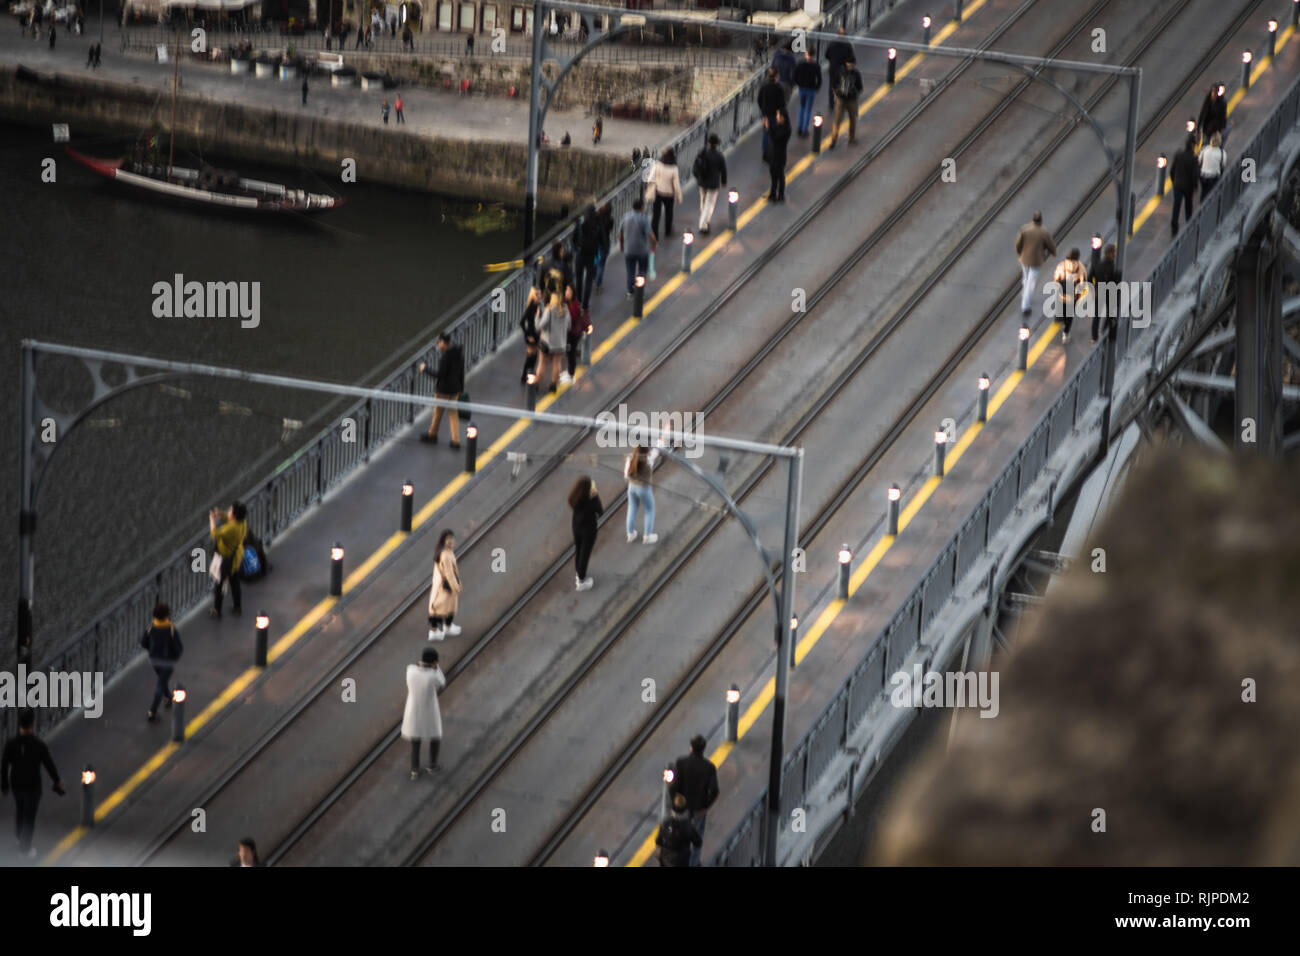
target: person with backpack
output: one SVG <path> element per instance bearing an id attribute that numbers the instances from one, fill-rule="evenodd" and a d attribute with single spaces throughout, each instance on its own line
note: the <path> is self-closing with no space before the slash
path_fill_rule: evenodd
<path id="1" fill-rule="evenodd" d="M 439 359 L 436 372 L 431 370 L 426 362 L 420 362 L 417 371 L 435 378 L 435 398 L 456 402 L 464 390 L 464 369 L 463 352 L 460 346 L 452 344 L 450 336 L 446 331 L 438 336 L 437 345 Z M 442 405 L 434 408 L 429 430 L 419 440 L 437 445 L 440 425 L 444 411 Z M 446 409 L 449 413 L 450 448 L 459 449 L 459 414 L 456 408 Z"/>
<path id="2" fill-rule="evenodd" d="M 828 43 L 825 56 L 828 64 L 828 112 L 834 113 L 835 106 L 835 97 L 841 71 L 845 63 L 853 57 L 853 47 L 845 40 L 838 40 Z M 846 30 L 842 26 L 837 29 L 837 35 L 841 37 L 846 36 Z"/>
<path id="3" fill-rule="evenodd" d="M 566 352 L 567 368 L 560 378 L 560 384 L 570 385 L 575 380 L 579 347 L 589 325 L 589 316 L 581 307 L 580 302 L 576 299 L 568 303 L 569 325 L 566 334 Z"/>
<path id="4" fill-rule="evenodd" d="M 654 466 L 660 456 L 659 449 L 649 450 L 645 445 L 639 445 L 626 457 L 624 465 L 624 476 L 628 483 L 628 505 L 626 521 L 627 540 L 629 544 L 637 539 L 636 520 L 638 508 L 644 511 L 644 542 L 649 545 L 658 541 L 658 535 L 654 533 L 655 504 L 652 485 Z"/>
<path id="5" fill-rule="evenodd" d="M 603 513 L 603 505 L 598 494 L 596 483 L 586 474 L 576 480 L 568 495 L 568 503 L 572 511 L 572 529 L 575 547 L 575 590 L 584 591 L 594 586 L 594 581 L 588 574 L 589 563 L 598 532 L 598 519 Z"/>
<path id="6" fill-rule="evenodd" d="M 1202 204 L 1223 173 L 1226 162 L 1226 155 L 1222 147 L 1222 137 L 1220 132 L 1214 132 L 1209 138 L 1208 144 L 1202 148 L 1198 159 L 1199 165 L 1199 179 Z"/>
<path id="7" fill-rule="evenodd" d="M 660 867 L 687 867 L 691 864 L 692 848 L 702 846 L 702 837 L 688 818 L 686 797 L 679 792 L 673 799 L 672 815 L 661 824 L 655 842 L 660 848 L 659 861 Z"/>
<path id="8" fill-rule="evenodd" d="M 520 327 L 525 341 L 526 353 L 520 384 L 527 384 L 527 376 L 531 373 L 538 374 L 538 348 L 539 338 L 537 325 L 541 308 L 541 290 L 534 286 L 530 291 L 520 323 Z"/>
<path id="9" fill-rule="evenodd" d="M 1062 343 L 1067 345 L 1075 313 L 1075 303 L 1088 293 L 1087 273 L 1081 261 L 1079 249 L 1075 248 L 1057 265 L 1052 280 L 1057 284 L 1061 301 Z"/>
<path id="10" fill-rule="evenodd" d="M 675 203 L 682 202 L 683 196 L 675 151 L 669 146 L 661 154 L 657 162 L 653 165 L 649 182 L 647 186 L 647 202 L 653 202 L 652 231 L 656 239 L 660 237 L 659 226 L 661 209 L 664 213 L 665 235 L 671 235 L 673 228 L 673 215 Z"/>
<path id="11" fill-rule="evenodd" d="M 147 713 L 147 720 L 151 723 L 156 722 L 159 703 L 166 699 L 166 708 L 170 709 L 173 703 L 170 682 L 176 663 L 184 651 L 178 632 L 170 619 L 169 605 L 159 602 L 152 611 L 152 624 L 141 639 L 141 646 L 146 649 L 150 663 L 156 675 L 156 685 L 151 705 Z"/>
<path id="12" fill-rule="evenodd" d="M 462 587 L 458 564 L 454 552 L 455 540 L 453 531 L 444 530 L 440 535 L 436 546 L 428 610 L 429 630 L 427 640 L 432 641 L 442 641 L 446 635 L 457 636 L 462 633 L 462 628 L 454 623 Z"/>
<path id="13" fill-rule="evenodd" d="M 716 765 L 705 756 L 707 741 L 703 736 L 698 734 L 690 740 L 690 754 L 677 758 L 674 769 L 674 780 L 671 786 L 672 793 L 685 798 L 685 807 L 688 819 L 701 837 L 705 830 L 708 810 L 715 802 L 720 793 L 718 783 Z M 690 866 L 700 866 L 701 847 L 697 843 L 690 853 Z"/>
<path id="14" fill-rule="evenodd" d="M 697 155 L 693 164 L 692 173 L 699 189 L 700 211 L 698 230 L 703 235 L 709 235 L 710 228 L 720 189 L 727 185 L 727 169 L 725 157 L 720 149 L 720 137 L 715 133 L 710 133 L 705 148 Z"/>
<path id="15" fill-rule="evenodd" d="M 562 353 L 559 344 L 562 336 L 566 334 L 570 322 L 568 310 L 559 292 L 551 292 L 541 312 L 537 324 L 537 348 L 541 356 L 538 363 L 537 380 L 539 385 L 543 369 L 549 356 L 551 368 L 549 391 L 556 393 L 560 378 Z"/>
<path id="16" fill-rule="evenodd" d="M 773 56 L 771 66 L 776 69 L 778 81 L 783 87 L 787 103 L 795 82 L 795 72 L 797 68 L 796 59 L 791 48 L 791 43 L 788 41 L 779 47 Z"/>
<path id="17" fill-rule="evenodd" d="M 836 82 L 835 91 L 836 103 L 828 149 L 834 149 L 842 118 L 848 117 L 849 145 L 856 144 L 856 125 L 858 114 L 858 99 L 864 88 L 861 75 L 857 69 L 855 59 L 850 55 L 843 65 Z"/>
<path id="18" fill-rule="evenodd" d="M 657 239 L 653 233 L 649 219 L 645 214 L 643 200 L 637 199 L 632 203 L 632 208 L 624 217 L 619 230 L 619 244 L 625 258 L 627 278 L 626 297 L 631 298 L 634 294 L 635 278 L 639 275 L 645 276 L 648 269 L 649 255 L 657 249 Z"/>
<path id="19" fill-rule="evenodd" d="M 422 653 L 420 663 L 408 665 L 406 671 L 407 694 L 400 735 L 412 743 L 409 780 L 417 780 L 420 775 L 419 755 L 422 741 L 428 741 L 429 762 L 424 769 L 426 773 L 435 773 L 441 769 L 437 763 L 442 735 L 442 727 L 438 695 L 446 686 L 447 681 L 439 665 L 439 655 L 435 648 L 426 648 Z"/>
<path id="20" fill-rule="evenodd" d="M 575 228 L 573 239 L 575 251 L 575 267 L 574 272 L 575 296 L 579 303 L 584 318 L 588 318 L 591 293 L 596 274 L 596 261 L 599 254 L 603 237 L 602 225 L 598 217 L 594 204 L 589 204 L 583 214 L 582 218 Z"/>
<path id="21" fill-rule="evenodd" d="M 768 196 L 770 202 L 785 203 L 786 172 L 788 143 L 791 136 L 791 127 L 784 109 L 778 109 L 771 120 L 764 118 L 764 125 L 770 137 L 769 156 L 769 169 L 771 180 L 771 189 Z"/>
<path id="22" fill-rule="evenodd" d="M 816 95 L 822 84 L 822 70 L 812 50 L 806 48 L 803 62 L 799 63 L 794 72 L 794 81 L 799 91 L 799 109 L 796 132 L 801 139 L 809 135 L 808 130 L 812 120 Z"/>
<path id="23" fill-rule="evenodd" d="M 552 243 L 549 257 L 541 264 L 536 281 L 537 287 L 541 290 L 544 303 L 552 294 L 559 293 L 567 303 L 574 297 L 574 275 L 572 267 L 567 258 L 564 242 L 557 240 Z"/>
<path id="24" fill-rule="evenodd" d="M 213 561 L 217 561 L 219 566 L 214 574 L 213 605 L 210 611 L 210 617 L 221 619 L 225 581 L 229 580 L 234 614 L 239 615 L 242 609 L 240 581 L 238 574 L 243 560 L 243 546 L 247 531 L 247 510 L 243 504 L 237 501 L 230 506 L 225 516 L 225 521 L 218 527 L 218 519 L 223 517 L 221 511 L 215 508 L 210 511 L 210 536 L 216 545 Z"/>

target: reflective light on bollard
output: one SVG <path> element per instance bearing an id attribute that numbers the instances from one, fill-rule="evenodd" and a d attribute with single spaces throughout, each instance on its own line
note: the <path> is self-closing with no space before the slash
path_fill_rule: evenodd
<path id="1" fill-rule="evenodd" d="M 792 616 L 790 620 L 790 649 L 789 653 L 790 667 L 793 669 L 796 665 L 796 649 L 798 641 L 798 620 L 797 616 Z"/>
<path id="2" fill-rule="evenodd" d="M 465 472 L 472 474 L 476 472 L 477 449 L 478 428 L 474 425 L 469 425 L 466 429 Z"/>
<path id="3" fill-rule="evenodd" d="M 694 235 L 692 232 L 688 231 L 683 234 L 682 241 L 682 271 L 688 274 L 691 272 L 692 266 Z"/>
<path id="4" fill-rule="evenodd" d="M 1250 83 L 1251 64 L 1253 56 L 1250 50 L 1246 50 L 1242 52 L 1242 89 L 1249 89 Z"/>
<path id="5" fill-rule="evenodd" d="M 329 596 L 340 596 L 342 592 L 344 548 L 336 542 L 330 553 L 331 558 L 329 592 Z"/>
<path id="6" fill-rule="evenodd" d="M 646 279 L 642 274 L 635 277 L 635 288 L 633 300 L 633 317 L 639 319 L 643 318 L 644 306 L 644 299 Z"/>
<path id="7" fill-rule="evenodd" d="M 895 82 L 897 58 L 897 49 L 892 47 L 887 50 L 887 68 L 886 83 L 892 86 Z"/>
<path id="8" fill-rule="evenodd" d="M 255 622 L 255 667 L 267 667 L 267 648 L 269 632 L 269 618 L 264 611 L 257 615 Z"/>
<path id="9" fill-rule="evenodd" d="M 1091 247 L 1095 252 L 1101 249 L 1103 240 L 1101 234 L 1094 234 L 1091 239 Z"/>
<path id="10" fill-rule="evenodd" d="M 597 868 L 605 868 L 609 867 L 610 861 L 608 852 L 602 848 L 593 859 L 593 866 Z"/>
<path id="11" fill-rule="evenodd" d="M 888 503 L 888 535 L 896 537 L 899 532 L 899 519 L 901 492 L 900 486 L 894 482 L 887 491 Z"/>
<path id="12" fill-rule="evenodd" d="M 813 154 L 819 154 L 821 150 L 821 146 L 824 118 L 820 113 L 813 116 L 813 124 L 811 150 Z"/>
<path id="13" fill-rule="evenodd" d="M 533 372 L 529 372 L 526 381 L 526 403 L 528 412 L 535 411 L 536 407 L 537 393 L 537 375 Z"/>
<path id="14" fill-rule="evenodd" d="M 1157 158 L 1157 197 L 1163 197 L 1166 191 L 1168 159 L 1166 155 L 1162 153 Z"/>
<path id="15" fill-rule="evenodd" d="M 1028 326 L 1022 325 L 1019 330 L 1018 336 L 1019 340 L 1017 360 L 1017 370 L 1022 372 L 1027 370 L 1028 344 L 1030 333 Z"/>
<path id="16" fill-rule="evenodd" d="M 94 786 L 96 775 L 91 764 L 86 764 L 81 774 L 81 825 L 87 827 L 94 827 Z"/>
<path id="17" fill-rule="evenodd" d="M 954 0 L 954 20 L 959 23 L 961 22 L 963 14 L 963 0 Z"/>
<path id="18" fill-rule="evenodd" d="M 987 422 L 988 412 L 988 396 L 990 385 L 990 380 L 987 374 L 982 374 L 977 381 L 978 395 L 978 407 L 977 422 L 982 423 Z"/>
<path id="19" fill-rule="evenodd" d="M 1197 128 L 1197 120 L 1193 118 L 1190 118 L 1186 121 L 1185 126 L 1186 132 L 1190 134 L 1196 132 Z"/>
<path id="20" fill-rule="evenodd" d="M 582 343 L 580 359 L 581 364 L 585 367 L 590 367 L 591 363 L 591 341 L 594 330 L 594 324 L 588 324 L 582 339 Z"/>
<path id="21" fill-rule="evenodd" d="M 402 485 L 401 494 L 401 504 L 400 531 L 409 533 L 412 529 L 413 507 L 413 484 L 408 480 Z"/>
<path id="22" fill-rule="evenodd" d="M 738 739 L 738 732 L 740 691 L 737 685 L 733 684 L 726 693 L 725 738 L 726 742 L 735 743 Z"/>
<path id="23" fill-rule="evenodd" d="M 672 801 L 671 794 L 671 786 L 675 776 L 675 772 L 673 766 L 669 766 L 664 769 L 662 777 L 663 781 L 662 787 L 661 808 L 661 812 L 660 816 L 661 822 L 668 819 L 671 814 Z"/>
<path id="24" fill-rule="evenodd" d="M 947 436 L 945 431 L 941 429 L 935 432 L 935 444 L 934 475 L 941 478 L 944 474 L 945 458 Z"/>
<path id="25" fill-rule="evenodd" d="M 172 742 L 183 742 L 185 738 L 185 727 L 184 712 L 187 693 L 183 686 L 178 684 L 174 689 L 172 695 L 173 706 L 172 711 Z"/>
<path id="26" fill-rule="evenodd" d="M 737 210 L 739 199 L 739 192 L 734 189 L 728 191 L 728 205 L 729 229 L 734 232 L 737 230 Z"/>
<path id="27" fill-rule="evenodd" d="M 922 16 L 923 38 L 923 42 L 929 45 L 931 38 L 932 18 L 928 15 Z"/>
<path id="28" fill-rule="evenodd" d="M 1277 30 L 1279 25 L 1277 19 L 1271 19 L 1267 21 L 1267 39 L 1268 57 L 1271 58 L 1275 55 Z"/>
<path id="29" fill-rule="evenodd" d="M 844 543 L 838 553 L 839 569 L 838 594 L 840 600 L 847 600 L 849 596 L 849 586 L 852 556 L 852 552 L 847 543 Z"/>
<path id="30" fill-rule="evenodd" d="M 1300 0 L 1292 0 L 1292 25 L 1300 28 Z"/>

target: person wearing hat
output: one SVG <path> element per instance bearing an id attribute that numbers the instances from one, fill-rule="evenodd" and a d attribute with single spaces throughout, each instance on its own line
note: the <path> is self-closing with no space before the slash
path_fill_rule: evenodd
<path id="1" fill-rule="evenodd" d="M 672 792 L 685 800 L 687 817 L 693 828 L 702 836 L 705 828 L 707 812 L 719 795 L 716 766 L 703 755 L 708 741 L 701 735 L 696 735 L 690 742 L 690 753 L 676 760 Z M 689 866 L 700 866 L 702 841 L 695 843 L 690 852 Z"/>
<path id="2" fill-rule="evenodd" d="M 406 673 L 407 696 L 400 735 L 412 742 L 410 780 L 416 780 L 420 775 L 419 757 L 422 740 L 429 740 L 429 762 L 424 771 L 432 774 L 440 769 L 437 762 L 442 734 L 438 692 L 446 686 L 446 679 L 438 664 L 439 657 L 436 649 L 428 648 L 423 652 L 420 664 L 409 664 Z"/>
<path id="3" fill-rule="evenodd" d="M 692 858 L 697 854 L 702 843 L 702 838 L 697 828 L 692 824 L 688 814 L 686 798 L 680 793 L 674 797 L 672 814 L 660 825 L 655 844 L 660 847 L 659 863 L 661 867 L 684 867 L 695 864 L 691 863 Z"/>

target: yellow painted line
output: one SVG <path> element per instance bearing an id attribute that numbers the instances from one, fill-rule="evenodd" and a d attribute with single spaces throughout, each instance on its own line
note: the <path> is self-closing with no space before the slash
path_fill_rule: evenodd
<path id="1" fill-rule="evenodd" d="M 1296 32 L 1293 26 L 1289 25 L 1279 32 L 1275 45 L 1274 57 L 1265 57 L 1257 62 L 1251 73 L 1251 87 L 1271 65 Z M 1153 195 L 1148 199 L 1140 213 L 1134 218 L 1133 233 L 1138 232 L 1159 207 L 1163 201 L 1163 197 Z M 1230 97 L 1227 106 L 1227 114 L 1230 116 L 1246 95 L 1247 89 L 1239 86 Z M 1166 191 L 1167 196 L 1172 193 L 1172 188 Z"/>

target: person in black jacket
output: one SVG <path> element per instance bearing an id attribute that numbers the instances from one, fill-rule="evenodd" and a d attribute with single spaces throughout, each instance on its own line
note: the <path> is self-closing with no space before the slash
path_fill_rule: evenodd
<path id="1" fill-rule="evenodd" d="M 458 400 L 464 389 L 464 370 L 463 353 L 460 346 L 452 344 L 449 334 L 444 332 L 439 335 L 437 345 L 439 360 L 436 372 L 430 370 L 425 362 L 420 362 L 419 371 L 435 378 L 435 398 L 451 401 Z M 439 428 L 444 411 L 444 407 L 435 407 L 429 430 L 420 440 L 436 444 Z M 459 449 L 459 413 L 454 407 L 449 410 L 451 441 L 449 446 L 453 449 Z"/>
<path id="2" fill-rule="evenodd" d="M 719 792 L 716 766 L 704 756 L 707 740 L 701 735 L 696 735 L 690 742 L 690 753 L 677 759 L 675 763 L 674 781 L 671 787 L 672 792 L 684 797 L 686 812 L 691 823 L 701 836 L 705 829 L 707 812 L 717 799 Z M 700 865 L 700 843 L 691 852 L 690 866 Z"/>
<path id="3" fill-rule="evenodd" d="M 1093 268 L 1089 277 L 1094 286 L 1094 315 L 1091 326 L 1091 342 L 1094 346 L 1098 342 L 1100 323 L 1104 318 L 1107 322 L 1107 328 L 1112 336 L 1115 331 L 1115 317 L 1108 314 L 1111 297 L 1107 284 L 1120 282 L 1122 277 L 1116 261 L 1117 247 L 1113 243 L 1107 245 L 1100 259 Z"/>
<path id="4" fill-rule="evenodd" d="M 170 610 L 167 604 L 159 603 L 154 607 L 152 625 L 141 639 L 141 646 L 145 648 L 157 678 L 153 700 L 147 714 L 148 722 L 156 722 L 159 703 L 165 699 L 167 709 L 171 708 L 173 703 L 170 682 L 176 662 L 181 656 L 183 649 L 179 634 L 170 619 Z"/>
<path id="5" fill-rule="evenodd" d="M 771 189 L 767 199 L 773 202 L 785 202 L 787 148 L 791 133 L 790 123 L 783 109 L 778 109 L 771 120 L 764 118 L 764 126 L 770 138 L 769 155 L 769 168 L 771 179 Z"/>
<path id="6" fill-rule="evenodd" d="M 612 204 L 607 202 L 598 209 L 597 214 L 601 232 L 600 252 L 597 258 L 595 272 L 595 288 L 597 292 L 602 289 L 604 274 L 612 245 L 612 239 L 614 227 Z"/>
<path id="7" fill-rule="evenodd" d="M 702 843 L 702 836 L 691 822 L 686 810 L 686 801 L 684 795 L 678 794 L 673 799 L 673 811 L 670 817 L 661 824 L 655 842 L 661 848 L 659 862 L 661 867 L 688 867 Z"/>
<path id="8" fill-rule="evenodd" d="M 825 55 L 828 65 L 828 112 L 833 114 L 835 107 L 835 90 L 844 64 L 854 56 L 852 47 L 847 41 L 837 40 L 828 44 Z M 846 35 L 845 27 L 841 27 L 836 30 L 838 35 L 842 36 Z"/>
<path id="9" fill-rule="evenodd" d="M 230 867 L 243 867 L 252 868 L 263 867 L 266 865 L 261 860 L 256 847 L 255 841 L 250 837 L 244 837 L 239 843 L 236 857 L 230 863 Z"/>
<path id="10" fill-rule="evenodd" d="M 584 475 L 577 479 L 568 496 L 568 503 L 573 511 L 572 525 L 575 547 L 576 590 L 581 591 L 589 589 L 594 585 L 594 580 L 588 576 L 588 565 L 596 539 L 598 527 L 597 520 L 604 511 L 595 483 L 590 476 Z"/>
<path id="11" fill-rule="evenodd" d="M 41 796 L 40 769 L 43 765 L 53 782 L 52 790 L 61 797 L 65 792 L 58 773 L 46 744 L 34 735 L 35 711 L 25 707 L 19 714 L 19 734 L 7 742 L 0 757 L 0 794 L 7 795 L 12 787 L 16 809 L 16 834 L 20 853 L 34 859 L 38 854 L 31 844 L 37 811 Z"/>
<path id="12" fill-rule="evenodd" d="M 576 293 L 579 297 L 583 321 L 590 319 L 589 311 L 590 297 L 596 274 L 596 260 L 600 251 L 603 234 L 603 229 L 594 204 L 589 204 L 583 214 L 581 221 L 575 228 L 573 243 L 575 250 L 575 272 L 574 279 Z"/>
<path id="13" fill-rule="evenodd" d="M 1199 180 L 1199 167 L 1195 151 L 1195 134 L 1189 134 L 1183 148 L 1175 153 L 1170 165 L 1170 172 L 1173 200 L 1173 215 L 1171 223 L 1171 235 L 1176 236 L 1178 231 L 1179 223 L 1180 206 L 1185 205 L 1186 217 L 1190 220 L 1192 213 L 1195 190 Z"/>
<path id="14" fill-rule="evenodd" d="M 1203 142 L 1208 143 L 1215 133 L 1219 133 L 1226 141 L 1227 119 L 1227 110 L 1226 89 L 1224 85 L 1216 82 L 1209 89 L 1205 98 L 1199 115 L 1198 124 Z"/>
<path id="15" fill-rule="evenodd" d="M 725 157 L 720 149 L 720 137 L 712 132 L 708 138 L 706 148 L 703 153 L 704 167 L 696 177 L 699 190 L 700 212 L 698 227 L 701 235 L 709 235 L 711 222 L 720 189 L 727 185 L 727 169 Z"/>
<path id="16" fill-rule="evenodd" d="M 527 384 L 527 377 L 530 373 L 537 374 L 538 343 L 539 339 L 537 321 L 541 306 L 541 291 L 534 286 L 529 293 L 526 306 L 520 321 L 520 327 L 525 341 L 526 353 L 520 384 Z"/>
<path id="17" fill-rule="evenodd" d="M 858 113 L 858 99 L 864 88 L 861 76 L 857 70 L 854 58 L 850 56 L 843 64 L 833 88 L 836 103 L 828 149 L 835 147 L 841 120 L 848 117 L 849 145 L 856 143 L 856 124 Z"/>
<path id="18" fill-rule="evenodd" d="M 799 63 L 794 72 L 794 81 L 799 91 L 799 110 L 797 124 L 797 135 L 802 138 L 808 136 L 808 129 L 812 121 L 815 97 L 822 84 L 822 70 L 811 49 L 807 49 L 803 61 Z"/>
<path id="19" fill-rule="evenodd" d="M 770 67 L 767 72 L 767 80 L 760 88 L 757 95 L 757 103 L 762 117 L 767 120 L 774 116 L 777 110 L 786 107 L 786 94 L 778 79 L 778 73 L 776 67 Z M 769 137 L 765 121 L 762 137 L 763 162 L 769 162 Z"/>

